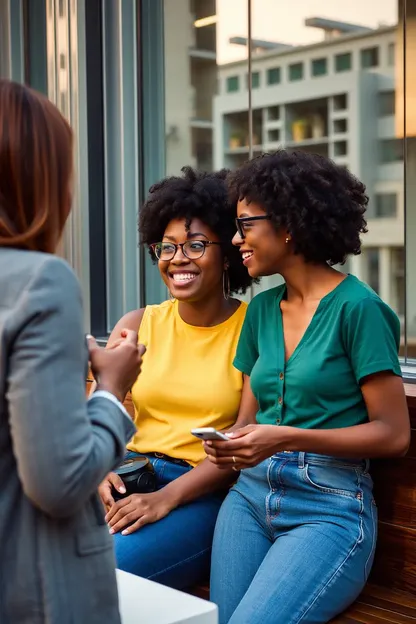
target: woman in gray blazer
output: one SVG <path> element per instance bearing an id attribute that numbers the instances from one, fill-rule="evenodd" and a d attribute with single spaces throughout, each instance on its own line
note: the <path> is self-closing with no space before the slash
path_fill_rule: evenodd
<path id="1" fill-rule="evenodd" d="M 134 426 L 120 403 L 139 372 L 143 348 L 137 346 L 137 333 L 125 332 L 125 341 L 114 349 L 102 350 L 91 340 L 90 351 L 84 338 L 80 287 L 68 264 L 53 255 L 70 210 L 72 174 L 72 131 L 58 110 L 45 98 L 21 85 L 0 80 L 0 488 L 0 624 L 115 624 L 120 622 L 112 545 L 96 489 L 105 476 L 123 460 L 126 444 L 134 432 Z M 86 403 L 85 384 L 88 358 L 98 383 L 97 392 Z"/>

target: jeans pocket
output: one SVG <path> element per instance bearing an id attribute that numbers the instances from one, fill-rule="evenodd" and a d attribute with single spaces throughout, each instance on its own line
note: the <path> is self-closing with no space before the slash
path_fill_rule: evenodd
<path id="1" fill-rule="evenodd" d="M 303 468 L 302 474 L 304 481 L 317 490 L 323 493 L 346 496 L 346 497 L 355 498 L 359 495 L 359 489 L 357 471 L 355 468 L 330 465 L 309 464 Z"/>

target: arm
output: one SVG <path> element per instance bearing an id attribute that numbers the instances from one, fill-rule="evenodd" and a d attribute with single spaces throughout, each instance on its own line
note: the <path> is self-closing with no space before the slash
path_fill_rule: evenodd
<path id="1" fill-rule="evenodd" d="M 122 317 L 115 326 L 112 331 L 107 342 L 106 348 L 110 348 L 113 347 L 123 340 L 122 335 L 123 330 L 129 329 L 139 333 L 141 323 L 145 310 L 145 308 L 140 309 L 129 312 Z M 95 380 L 93 380 L 89 393 L 90 398 L 97 389 L 97 384 Z"/>
<path id="2" fill-rule="evenodd" d="M 115 467 L 122 460 L 127 440 L 134 434 L 134 425 L 116 404 L 101 395 L 86 403 L 85 396 L 85 376 L 88 353 L 84 336 L 80 288 L 75 276 L 64 262 L 52 257 L 45 260 L 17 305 L 12 323 L 7 396 L 11 434 L 18 472 L 25 495 L 40 509 L 51 516 L 62 517 L 74 515 L 94 492 L 107 472 Z"/>

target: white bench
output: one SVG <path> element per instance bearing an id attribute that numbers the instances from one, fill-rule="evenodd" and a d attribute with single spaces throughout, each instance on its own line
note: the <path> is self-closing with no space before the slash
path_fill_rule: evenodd
<path id="1" fill-rule="evenodd" d="M 117 569 L 117 581 L 119 596 L 119 602 L 122 624 L 218 624 L 218 611 L 216 605 L 207 601 L 125 572 Z"/>

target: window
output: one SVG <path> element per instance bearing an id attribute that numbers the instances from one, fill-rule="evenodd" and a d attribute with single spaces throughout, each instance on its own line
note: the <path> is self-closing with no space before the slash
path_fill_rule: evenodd
<path id="1" fill-rule="evenodd" d="M 230 76 L 232 77 L 227 77 L 226 82 L 226 88 L 227 92 L 235 92 L 239 91 L 239 76 Z"/>
<path id="2" fill-rule="evenodd" d="M 260 74 L 257 70 L 256 72 L 252 72 L 252 88 L 254 89 L 259 87 L 260 85 Z"/>
<path id="3" fill-rule="evenodd" d="M 66 67 L 66 59 L 65 54 L 61 53 L 60 53 L 59 60 L 60 69 L 65 69 Z"/>
<path id="4" fill-rule="evenodd" d="M 280 67 L 277 67 L 273 68 L 269 68 L 267 71 L 267 83 L 268 85 L 272 85 L 279 84 L 281 81 L 281 71 Z"/>
<path id="5" fill-rule="evenodd" d="M 289 65 L 288 71 L 289 73 L 289 81 L 295 81 L 302 80 L 303 78 L 303 63 L 299 62 L 301 63 L 296 63 Z"/>
<path id="6" fill-rule="evenodd" d="M 341 72 L 351 70 L 352 66 L 352 57 L 351 53 L 342 53 L 344 54 L 339 54 L 335 56 L 335 71 L 337 72 Z"/>
<path id="7" fill-rule="evenodd" d="M 379 47 L 374 47 L 361 50 L 361 67 L 365 69 L 370 68 L 377 67 L 379 64 Z"/>
<path id="8" fill-rule="evenodd" d="M 375 200 L 375 218 L 392 218 L 396 217 L 397 211 L 397 197 L 396 193 L 377 193 L 374 198 Z"/>
<path id="9" fill-rule="evenodd" d="M 379 293 L 380 279 L 379 273 L 380 263 L 380 256 L 378 248 L 371 248 L 367 249 L 364 255 L 367 256 L 368 270 L 368 284 L 375 292 Z"/>
<path id="10" fill-rule="evenodd" d="M 386 91 L 378 93 L 378 113 L 379 117 L 391 116 L 395 114 L 395 91 Z"/>
<path id="11" fill-rule="evenodd" d="M 327 74 L 327 59 L 325 58 L 319 58 L 321 59 L 316 59 L 312 60 L 312 76 L 322 76 Z"/>
<path id="12" fill-rule="evenodd" d="M 403 141 L 400 139 L 385 139 L 379 141 L 379 145 L 380 163 L 386 164 L 403 161 Z"/>
<path id="13" fill-rule="evenodd" d="M 389 43 L 387 49 L 387 61 L 389 66 L 394 67 L 395 63 L 395 44 L 393 43 Z"/>

